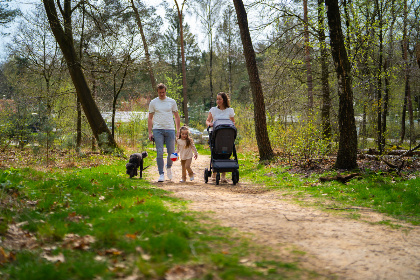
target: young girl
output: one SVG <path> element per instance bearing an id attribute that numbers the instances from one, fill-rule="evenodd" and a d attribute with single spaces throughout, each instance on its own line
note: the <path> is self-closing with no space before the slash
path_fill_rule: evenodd
<path id="1" fill-rule="evenodd" d="M 192 158 L 197 159 L 198 155 L 197 151 L 192 138 L 189 135 L 189 128 L 183 125 L 180 129 L 179 139 L 177 139 L 177 148 L 176 153 L 178 153 L 181 159 L 182 173 L 182 178 L 180 182 L 186 182 L 186 175 L 187 170 L 191 181 L 195 180 L 194 179 L 194 174 L 190 166 L 191 166 Z"/>

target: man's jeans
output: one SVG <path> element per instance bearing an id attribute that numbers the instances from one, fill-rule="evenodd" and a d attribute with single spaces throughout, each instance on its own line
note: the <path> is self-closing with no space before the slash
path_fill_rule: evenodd
<path id="1" fill-rule="evenodd" d="M 156 157 L 158 168 L 159 174 L 164 174 L 164 162 L 163 158 L 164 150 L 164 144 L 166 145 L 167 151 L 167 168 L 171 168 L 173 162 L 170 159 L 170 155 L 175 152 L 175 130 L 153 129 L 153 136 L 155 141 L 157 153 L 157 157 Z"/>

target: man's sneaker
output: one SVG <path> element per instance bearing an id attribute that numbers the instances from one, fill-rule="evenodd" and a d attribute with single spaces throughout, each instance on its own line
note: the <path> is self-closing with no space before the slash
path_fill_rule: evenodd
<path id="1" fill-rule="evenodd" d="M 167 177 L 170 181 L 172 178 L 172 173 L 171 168 L 168 168 L 166 169 L 167 173 Z"/>
<path id="2" fill-rule="evenodd" d="M 194 176 L 191 176 L 190 179 L 190 181 L 193 181 L 194 180 Z"/>
<path id="3" fill-rule="evenodd" d="M 160 174 L 158 181 L 159 182 L 164 182 L 165 178 L 164 180 L 164 174 Z"/>

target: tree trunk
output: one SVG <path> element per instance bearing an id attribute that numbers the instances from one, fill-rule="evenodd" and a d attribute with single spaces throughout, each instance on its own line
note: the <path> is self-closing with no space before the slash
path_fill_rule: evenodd
<path id="1" fill-rule="evenodd" d="M 416 54 L 417 62 L 420 69 L 420 43 L 417 43 L 416 48 Z"/>
<path id="2" fill-rule="evenodd" d="M 81 105 L 79 99 L 79 98 L 76 94 L 76 106 L 77 112 L 76 131 L 76 151 L 79 152 L 80 152 L 81 148 L 82 132 L 82 114 Z"/>
<path id="3" fill-rule="evenodd" d="M 389 45 L 388 54 L 384 64 L 385 82 L 385 93 L 383 102 L 382 121 L 382 129 L 383 134 L 382 141 L 382 147 L 384 148 L 386 143 L 386 139 L 385 135 L 387 128 L 387 120 L 389 101 L 391 88 L 390 79 L 391 75 L 390 72 L 392 68 L 392 62 L 394 49 L 393 48 L 393 43 L 394 45 L 393 39 L 394 33 L 393 35 L 394 28 L 393 28 L 396 20 L 395 9 L 395 1 L 393 0 L 391 2 L 391 11 L 392 17 L 389 32 Z"/>
<path id="4" fill-rule="evenodd" d="M 312 73 L 311 66 L 310 45 L 309 39 L 308 20 L 308 13 L 307 0 L 303 0 L 304 18 L 304 27 L 305 49 L 305 53 L 306 69 L 307 83 L 308 105 L 308 109 L 309 113 L 311 113 L 313 109 L 313 88 Z"/>
<path id="5" fill-rule="evenodd" d="M 179 6 L 177 0 L 174 0 L 177 7 L 178 14 L 180 27 L 180 40 L 181 48 L 182 68 L 182 72 L 183 94 L 183 111 L 185 120 L 185 124 L 188 125 L 189 124 L 188 111 L 188 103 L 187 90 L 186 69 L 185 49 L 184 46 L 183 24 L 183 8 L 186 0 L 183 1 L 182 4 L 181 9 Z"/>
<path id="6" fill-rule="evenodd" d="M 265 106 L 264 97 L 258 71 L 255 54 L 252 43 L 251 37 L 249 31 L 246 11 L 242 0 L 233 0 L 235 6 L 244 52 L 252 94 L 254 107 L 255 131 L 260 158 L 260 160 L 269 160 L 274 157 L 274 153 L 272 149 L 268 135 L 266 119 Z"/>
<path id="7" fill-rule="evenodd" d="M 377 80 L 377 139 L 378 149 L 382 154 L 384 150 L 383 142 L 384 132 L 382 130 L 382 101 L 383 103 L 382 96 L 382 77 L 383 55 L 383 27 L 382 12 L 382 8 L 379 4 L 379 0 L 375 0 L 375 4 L 378 16 L 379 24 L 379 57 L 378 61 Z"/>
<path id="8" fill-rule="evenodd" d="M 209 75 L 210 97 L 210 106 L 213 107 L 214 98 L 213 79 L 213 48 L 212 35 L 210 35 L 209 37 L 209 41 L 210 59 L 209 64 L 210 68 L 209 71 Z"/>
<path id="9" fill-rule="evenodd" d="M 154 77 L 154 73 L 152 65 L 150 58 L 150 54 L 148 49 L 148 45 L 144 33 L 142 24 L 138 10 L 135 6 L 134 1 L 135 0 L 131 0 L 132 7 L 135 15 L 137 24 L 142 38 L 144 50 L 145 52 L 146 62 L 149 73 L 152 89 L 152 93 L 156 91 L 157 87 L 155 78 Z"/>
<path id="10" fill-rule="evenodd" d="M 353 100 L 351 69 L 345 47 L 341 24 L 340 12 L 338 4 L 338 0 L 327 0 L 325 1 L 327 12 L 328 23 L 330 31 L 330 40 L 332 56 L 334 61 L 338 80 L 339 110 L 338 114 L 339 130 L 339 147 L 335 167 L 339 169 L 352 169 L 357 168 L 357 135 L 354 115 Z"/>
<path id="11" fill-rule="evenodd" d="M 321 76 L 322 92 L 321 122 L 322 123 L 323 137 L 325 139 L 331 139 L 331 128 L 330 117 L 331 101 L 330 96 L 329 75 L 327 61 L 327 53 L 325 33 L 325 25 L 324 21 L 325 15 L 325 10 L 323 6 L 323 0 L 318 0 L 318 34 L 320 45 Z"/>
<path id="12" fill-rule="evenodd" d="M 54 0 L 43 0 L 44 5 L 50 26 L 55 38 L 59 45 L 62 51 L 68 67 L 69 72 L 82 106 L 93 133 L 96 139 L 99 140 L 99 135 L 105 133 L 107 137 L 106 143 L 101 143 L 98 140 L 100 147 L 103 144 L 111 148 L 117 148 L 117 145 L 110 132 L 93 98 L 81 67 L 79 58 L 77 57 L 74 45 L 72 30 L 71 14 L 72 12 L 70 0 L 64 0 L 64 9 L 62 10 L 64 22 L 62 27 L 55 7 Z"/>
<path id="13" fill-rule="evenodd" d="M 406 129 L 405 125 L 406 119 L 406 111 L 408 110 L 409 115 L 410 131 L 410 145 L 414 138 L 414 120 L 412 103 L 410 85 L 410 65 L 408 61 L 408 45 L 407 26 L 408 22 L 407 17 L 408 13 L 407 8 L 407 0 L 404 0 L 404 9 L 403 32 L 403 54 L 405 77 L 405 96 L 402 117 L 401 126 L 401 144 L 403 143 L 405 136 Z"/>

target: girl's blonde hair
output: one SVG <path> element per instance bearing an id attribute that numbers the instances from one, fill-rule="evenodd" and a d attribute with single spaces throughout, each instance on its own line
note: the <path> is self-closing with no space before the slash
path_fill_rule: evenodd
<path id="1" fill-rule="evenodd" d="M 193 140 L 190 136 L 189 128 L 187 126 L 183 126 L 180 128 L 179 139 L 181 139 L 181 135 L 182 131 L 187 131 L 188 135 L 186 139 L 186 147 L 189 147 L 191 144 Z"/>

